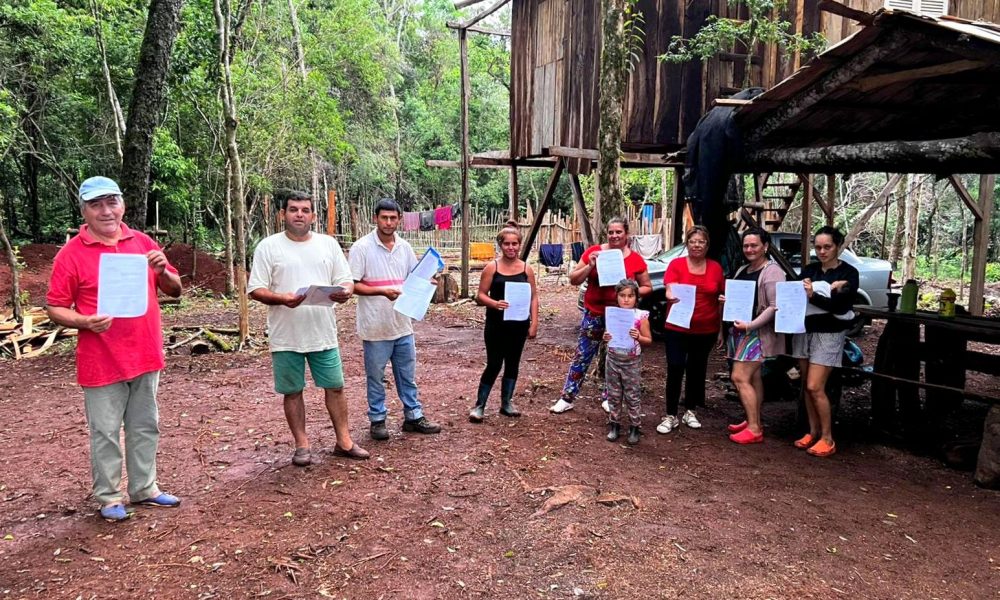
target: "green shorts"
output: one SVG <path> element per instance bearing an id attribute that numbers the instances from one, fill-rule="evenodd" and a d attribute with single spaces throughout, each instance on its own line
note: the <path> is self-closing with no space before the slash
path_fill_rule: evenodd
<path id="1" fill-rule="evenodd" d="M 320 351 L 303 353 L 291 351 L 284 351 L 272 352 L 272 366 L 276 392 L 285 395 L 301 392 L 305 387 L 305 363 L 308 359 L 310 372 L 316 387 L 327 389 L 341 389 L 345 386 L 339 347 Z"/>

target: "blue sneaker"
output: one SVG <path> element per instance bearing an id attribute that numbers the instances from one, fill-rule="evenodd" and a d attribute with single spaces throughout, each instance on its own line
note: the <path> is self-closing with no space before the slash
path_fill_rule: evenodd
<path id="1" fill-rule="evenodd" d="M 161 492 L 159 495 L 136 502 L 132 503 L 138 505 L 154 507 L 158 507 L 173 508 L 178 507 L 181 503 L 180 499 L 172 495 Z"/>
<path id="2" fill-rule="evenodd" d="M 101 517 L 107 521 L 112 522 L 122 521 L 128 519 L 131 515 L 126 510 L 124 504 L 120 503 L 110 505 L 101 507 L 100 512 Z"/>

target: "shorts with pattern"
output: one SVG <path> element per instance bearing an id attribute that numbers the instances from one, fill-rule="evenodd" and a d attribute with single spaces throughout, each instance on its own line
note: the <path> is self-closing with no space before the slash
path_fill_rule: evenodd
<path id="1" fill-rule="evenodd" d="M 807 359 L 812 364 L 833 367 L 841 367 L 842 365 L 846 332 L 819 332 L 796 334 L 792 336 L 792 353 L 793 358 Z"/>
<path id="2" fill-rule="evenodd" d="M 732 327 L 727 340 L 727 358 L 731 359 L 738 362 L 763 362 L 764 358 L 762 344 L 757 330 L 743 331 Z"/>

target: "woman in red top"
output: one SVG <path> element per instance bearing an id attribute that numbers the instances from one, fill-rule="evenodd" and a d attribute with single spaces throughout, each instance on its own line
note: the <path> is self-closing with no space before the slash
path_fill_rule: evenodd
<path id="1" fill-rule="evenodd" d="M 677 301 L 671 290 L 670 284 L 686 284 L 696 286 L 695 305 L 689 328 L 685 329 L 669 323 L 665 324 L 665 336 L 667 365 L 666 388 L 666 414 L 656 431 L 666 435 L 682 423 L 692 428 L 702 427 L 692 409 L 704 403 L 708 355 L 718 339 L 721 323 L 719 296 L 724 292 L 725 277 L 720 263 L 706 257 L 710 242 L 707 228 L 695 225 L 686 234 L 687 256 L 677 258 L 671 261 L 664 275 L 665 292 L 668 303 Z M 681 418 L 677 417 L 682 384 L 686 373 L 686 383 L 684 387 L 685 412 Z"/>
<path id="2" fill-rule="evenodd" d="M 584 295 L 584 308 L 576 352 L 570 366 L 561 396 L 549 410 L 554 413 L 563 413 L 573 408 L 573 403 L 589 367 L 601 344 L 605 330 L 604 311 L 607 306 L 617 306 L 617 298 L 614 285 L 599 287 L 597 257 L 602 251 L 620 249 L 624 257 L 625 279 L 633 279 L 639 284 L 639 297 L 649 294 L 652 288 L 646 264 L 642 257 L 628 247 L 628 222 L 619 216 L 609 220 L 607 227 L 607 243 L 592 246 L 584 252 L 579 263 L 569 274 L 570 284 L 579 285 L 587 280 L 588 286 Z"/>

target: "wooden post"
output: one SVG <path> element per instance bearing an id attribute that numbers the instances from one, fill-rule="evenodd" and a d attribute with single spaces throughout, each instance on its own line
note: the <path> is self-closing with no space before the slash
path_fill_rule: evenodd
<path id="1" fill-rule="evenodd" d="M 462 219 L 461 278 L 460 293 L 462 298 L 467 298 L 469 294 L 469 245 L 470 241 L 469 222 L 469 175 L 470 159 L 468 115 L 470 95 L 470 79 L 468 65 L 467 30 L 463 28 L 458 30 L 460 50 L 461 98 L 461 171 Z"/>
<path id="2" fill-rule="evenodd" d="M 824 210 L 826 217 L 826 225 L 833 227 L 834 225 L 835 193 L 835 175 L 831 174 L 827 174 L 827 194 Z"/>
<path id="3" fill-rule="evenodd" d="M 995 174 L 982 174 L 980 178 L 979 196 L 978 203 L 981 215 L 975 215 L 973 234 L 973 254 L 969 300 L 969 310 L 972 315 L 982 316 L 984 311 L 984 295 L 985 275 L 989 241 L 989 233 L 994 201 L 993 196 L 995 181 Z"/>
<path id="4" fill-rule="evenodd" d="M 262 224 L 263 222 L 265 236 L 270 236 L 273 232 L 271 218 L 271 197 L 268 193 L 263 196 L 262 209 L 263 213 Z"/>
<path id="5" fill-rule="evenodd" d="M 569 176 L 573 195 L 575 211 L 578 217 L 578 221 L 580 225 L 584 241 L 589 248 L 596 243 L 595 236 L 588 217 L 583 197 L 582 190 L 578 175 L 571 172 Z"/>
<path id="6" fill-rule="evenodd" d="M 509 178 L 509 220 L 519 221 L 519 194 L 516 163 L 511 159 Z"/>
<path id="7" fill-rule="evenodd" d="M 811 222 L 813 191 L 813 179 L 812 175 L 806 175 L 804 187 L 802 205 L 801 230 L 801 263 L 803 267 L 809 263 L 809 252 L 811 237 Z"/>
<path id="8" fill-rule="evenodd" d="M 670 220 L 669 233 L 669 244 L 665 245 L 669 248 L 681 243 L 684 230 L 684 208 L 686 203 L 683 200 L 683 170 L 679 167 L 674 169 L 674 185 L 671 198 Z"/>
<path id="9" fill-rule="evenodd" d="M 336 191 L 332 189 L 327 191 L 327 235 L 336 235 Z"/>
<path id="10" fill-rule="evenodd" d="M 670 206 L 672 201 L 668 200 L 667 191 L 667 169 L 661 169 L 661 212 L 660 232 L 664 249 L 669 249 L 671 246 L 671 231 L 668 224 Z"/>
<path id="11" fill-rule="evenodd" d="M 531 249 L 542 223 L 543 218 L 548 209 L 550 203 L 560 176 L 565 166 L 565 159 L 560 159 L 556 163 L 537 211 L 534 216 L 534 220 L 522 246 L 521 253 L 521 259 L 525 260 L 529 257 Z"/>

